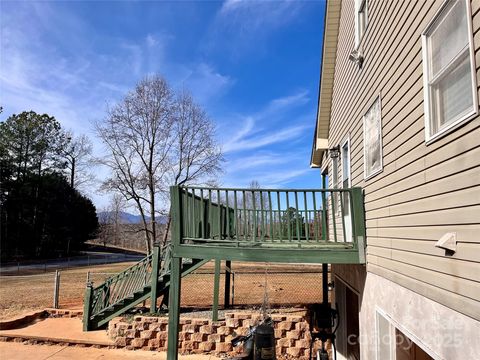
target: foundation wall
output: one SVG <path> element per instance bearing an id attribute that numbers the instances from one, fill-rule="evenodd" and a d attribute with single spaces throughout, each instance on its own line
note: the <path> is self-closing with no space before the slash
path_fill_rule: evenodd
<path id="1" fill-rule="evenodd" d="M 480 344 L 479 340 L 480 328 L 480 322 L 414 292 L 391 281 L 372 273 L 367 273 L 360 313 L 360 338 L 362 359 L 376 359 L 377 337 L 377 312 L 414 342 L 433 358 L 446 360 L 459 359 L 476 359 L 480 353 Z"/>

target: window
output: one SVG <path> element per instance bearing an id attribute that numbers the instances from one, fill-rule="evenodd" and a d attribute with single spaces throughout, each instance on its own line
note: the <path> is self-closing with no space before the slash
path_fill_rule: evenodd
<path id="1" fill-rule="evenodd" d="M 355 3 L 355 41 L 355 49 L 359 46 L 368 24 L 368 7 L 367 0 L 356 0 Z"/>
<path id="2" fill-rule="evenodd" d="M 381 313 L 377 311 L 376 314 L 376 337 L 377 341 L 376 352 L 376 360 L 391 360 L 395 359 L 394 354 L 395 344 L 395 340 L 394 327 Z"/>
<path id="3" fill-rule="evenodd" d="M 383 167 L 382 140 L 381 108 L 380 95 L 374 102 L 363 118 L 364 155 L 364 177 L 367 179 L 381 172 Z"/>
<path id="4" fill-rule="evenodd" d="M 451 0 L 446 2 L 439 12 L 434 18 L 422 35 L 424 78 L 425 115 L 426 142 L 437 138 L 477 114 L 476 75 L 475 70 L 471 26 L 470 4 L 468 0 Z"/>
<path id="5" fill-rule="evenodd" d="M 351 171 L 350 148 L 350 138 L 348 137 L 344 142 L 341 147 L 342 167 L 342 188 L 346 189 L 351 187 Z M 339 209 L 343 217 L 342 226 L 344 226 L 344 233 L 345 237 L 344 241 L 351 242 L 352 240 L 352 222 L 350 207 L 350 202 L 349 193 L 343 193 L 343 203 L 339 203 Z"/>
<path id="6" fill-rule="evenodd" d="M 332 186 L 335 190 L 338 186 L 338 159 L 339 158 L 335 157 L 333 158 L 332 159 Z"/>
<path id="7" fill-rule="evenodd" d="M 341 148 L 342 164 L 342 188 L 347 188 L 351 187 L 350 176 L 350 140 L 348 137 L 343 143 Z"/>
<path id="8" fill-rule="evenodd" d="M 337 152 L 337 155 L 332 158 L 332 188 L 337 189 L 338 187 L 339 180 L 338 179 L 338 158 L 339 154 Z M 338 200 L 338 193 L 333 191 L 332 196 L 333 205 L 336 209 L 335 213 L 339 214 L 339 208 L 340 208 Z M 333 217 L 336 214 L 332 214 Z"/>

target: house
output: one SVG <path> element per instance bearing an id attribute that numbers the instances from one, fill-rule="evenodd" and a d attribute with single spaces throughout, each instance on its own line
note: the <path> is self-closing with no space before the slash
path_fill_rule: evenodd
<path id="1" fill-rule="evenodd" d="M 365 198 L 366 235 L 366 264 L 332 264 L 332 270 L 340 324 L 337 334 L 338 359 L 480 359 L 480 127 L 478 91 L 480 83 L 480 0 L 433 1 L 327 0 L 320 86 L 316 126 L 310 166 L 320 169 L 330 188 L 362 187 Z M 338 204 L 340 199 L 332 196 L 327 200 Z"/>

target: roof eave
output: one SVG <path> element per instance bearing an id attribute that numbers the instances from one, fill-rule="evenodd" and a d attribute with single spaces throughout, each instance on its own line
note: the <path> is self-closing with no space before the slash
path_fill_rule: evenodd
<path id="1" fill-rule="evenodd" d="M 326 2 L 326 8 L 324 30 L 322 49 L 322 59 L 320 72 L 319 91 L 316 123 L 314 136 L 310 163 L 310 167 L 314 168 L 318 168 L 322 166 L 323 152 L 328 149 L 328 133 L 329 129 L 332 100 L 333 87 L 339 27 L 340 20 L 341 4 L 341 0 L 331 0 Z M 336 41 L 329 41 L 333 39 Z"/>

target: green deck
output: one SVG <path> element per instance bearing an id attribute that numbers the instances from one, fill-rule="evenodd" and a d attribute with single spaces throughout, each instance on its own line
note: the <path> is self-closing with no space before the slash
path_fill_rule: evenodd
<path id="1" fill-rule="evenodd" d="M 167 360 L 174 360 L 178 358 L 177 351 L 181 280 L 181 258 L 216 259 L 216 270 L 221 260 L 236 261 L 294 263 L 329 263 L 360 264 L 365 262 L 365 224 L 363 191 L 359 188 L 327 190 L 310 189 L 298 190 L 258 189 L 214 189 L 190 187 L 171 187 L 172 231 L 172 255 L 168 345 Z M 218 307 L 218 285 L 213 296 Z"/>
<path id="2" fill-rule="evenodd" d="M 344 189 L 231 189 L 187 187 L 171 187 L 172 230 L 170 247 L 163 249 L 162 255 L 157 244 L 154 248 L 154 252 L 126 270 L 107 279 L 104 283 L 97 286 L 87 285 L 84 304 L 84 330 L 91 330 L 107 324 L 110 319 L 123 313 L 144 300 L 151 299 L 151 311 L 156 312 L 156 298 L 169 293 L 169 311 L 168 360 L 177 360 L 178 330 L 180 303 L 181 279 L 208 261 L 215 260 L 214 298 L 212 306 L 213 317 L 217 317 L 219 292 L 220 266 L 222 260 L 231 261 L 325 264 L 329 263 L 360 264 L 365 262 L 365 226 L 363 193 L 360 188 Z M 225 276 L 225 303 L 229 302 L 229 276 Z M 184 263 L 182 259 L 193 259 Z"/>

